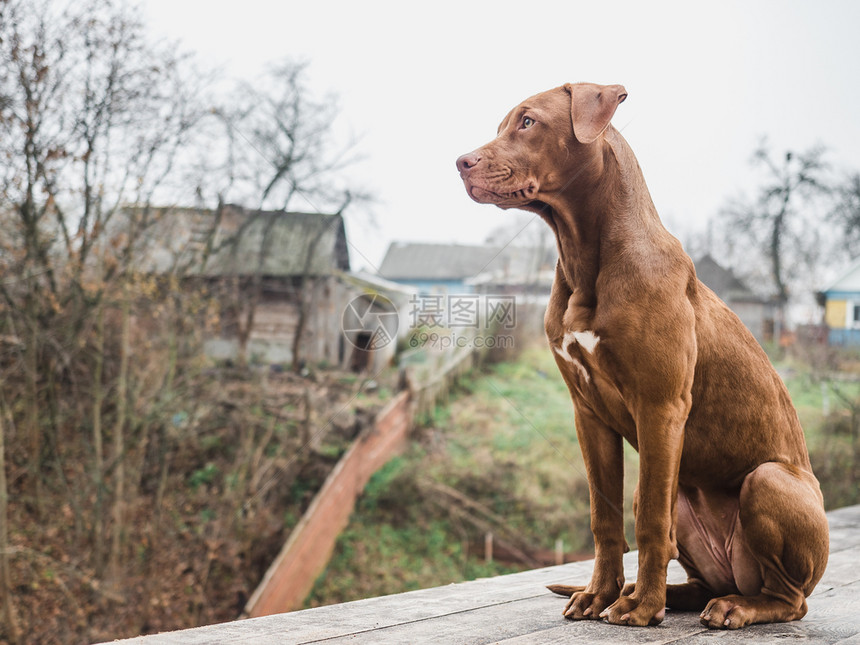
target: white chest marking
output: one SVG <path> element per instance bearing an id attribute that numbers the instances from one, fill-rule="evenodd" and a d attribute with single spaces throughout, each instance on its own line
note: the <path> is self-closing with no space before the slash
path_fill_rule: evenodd
<path id="1" fill-rule="evenodd" d="M 584 378 L 586 383 L 590 383 L 590 376 L 585 367 L 576 359 L 572 359 L 572 363 L 578 370 Z"/>
<path id="2" fill-rule="evenodd" d="M 591 331 L 580 331 L 578 332 L 572 332 L 569 334 L 565 334 L 565 343 L 567 343 L 568 336 L 572 336 L 576 340 L 578 344 L 582 346 L 589 354 L 593 353 L 595 348 L 601 339 Z"/>
<path id="3" fill-rule="evenodd" d="M 575 366 L 587 383 L 590 382 L 590 375 L 582 363 L 578 360 L 570 355 L 568 348 L 572 342 L 576 341 L 586 349 L 589 353 L 593 352 L 594 348 L 599 340 L 592 332 L 571 332 L 565 334 L 560 346 L 554 348 L 557 354 L 567 361 Z M 581 341 L 577 336 L 582 336 L 586 342 Z"/>

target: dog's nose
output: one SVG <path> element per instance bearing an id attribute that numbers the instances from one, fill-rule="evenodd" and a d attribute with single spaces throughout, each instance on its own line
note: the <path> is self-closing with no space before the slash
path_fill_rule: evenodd
<path id="1" fill-rule="evenodd" d="M 457 168 L 462 173 L 469 170 L 479 163 L 481 156 L 473 152 L 461 156 L 457 160 Z"/>

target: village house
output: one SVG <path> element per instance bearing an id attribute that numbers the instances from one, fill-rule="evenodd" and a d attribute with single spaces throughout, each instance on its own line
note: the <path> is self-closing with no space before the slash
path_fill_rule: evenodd
<path id="1" fill-rule="evenodd" d="M 827 329 L 827 343 L 832 346 L 848 346 L 853 347 L 860 346 L 860 262 L 857 262 L 848 269 L 826 288 L 816 294 L 818 302 L 824 309 L 824 319 Z"/>
<path id="2" fill-rule="evenodd" d="M 720 266 L 710 255 L 706 254 L 698 260 L 694 262 L 697 275 L 700 281 L 710 288 L 736 314 L 757 340 L 761 344 L 772 339 L 774 326 L 771 306 L 767 299 L 758 296 L 731 271 Z"/>
<path id="3" fill-rule="evenodd" d="M 351 273 L 344 222 L 341 214 L 327 214 L 253 210 L 227 204 L 216 211 L 190 208 L 155 209 L 154 235 L 149 235 L 139 265 L 154 273 L 165 274 L 180 269 L 188 280 L 203 281 L 220 304 L 219 325 L 204 339 L 204 351 L 211 359 L 290 365 L 296 362 L 337 366 L 356 370 L 379 369 L 393 359 L 397 338 L 380 339 L 391 332 L 379 323 L 381 314 L 404 309 L 412 291 L 369 275 Z M 366 314 L 357 325 L 343 317 L 352 310 Z M 372 304 L 350 308 L 350 303 L 357 299 Z"/>

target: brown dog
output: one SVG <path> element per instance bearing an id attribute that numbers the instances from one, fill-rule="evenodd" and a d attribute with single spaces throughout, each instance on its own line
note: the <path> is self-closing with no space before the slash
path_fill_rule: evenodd
<path id="1" fill-rule="evenodd" d="M 468 193 L 475 201 L 536 212 L 554 229 L 560 258 L 545 319 L 547 337 L 573 400 L 577 433 L 589 479 L 595 562 L 592 578 L 586 587 L 554 586 L 552 590 L 571 595 L 563 614 L 574 619 L 605 617 L 616 624 L 651 625 L 661 622 L 666 607 L 702 611 L 701 622 L 712 628 L 738 628 L 752 623 L 791 621 L 806 615 L 806 598 L 822 576 L 828 557 L 828 529 L 819 485 L 812 472 L 803 433 L 786 389 L 755 339 L 728 307 L 697 279 L 692 261 L 661 223 L 632 150 L 609 120 L 627 95 L 622 85 L 567 84 L 524 101 L 506 116 L 494 141 L 458 159 L 457 165 Z M 640 473 L 634 506 L 639 566 L 636 584 L 625 586 L 621 555 L 627 550 L 622 521 L 622 437 L 640 453 Z M 667 563 L 677 557 L 688 574 L 687 584 L 666 585 Z"/>

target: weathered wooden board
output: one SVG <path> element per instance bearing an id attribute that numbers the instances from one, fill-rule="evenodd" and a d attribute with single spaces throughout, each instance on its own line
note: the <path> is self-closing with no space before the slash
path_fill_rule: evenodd
<path id="1" fill-rule="evenodd" d="M 860 505 L 829 512 L 831 531 L 831 556 L 827 571 L 809 601 L 809 612 L 803 620 L 785 624 L 752 626 L 735 632 L 705 630 L 699 623 L 697 613 L 669 611 L 661 626 L 650 628 L 626 628 L 595 621 L 571 622 L 560 616 L 566 600 L 545 591 L 544 585 L 555 582 L 575 584 L 587 581 L 593 563 L 580 562 L 469 582 L 277 615 L 121 641 L 127 645 L 199 645 L 212 643 L 254 645 L 273 645 L 313 643 L 438 643 L 477 644 L 576 643 L 582 645 L 608 643 L 706 645 L 704 644 L 798 642 L 846 645 L 860 645 Z M 625 555 L 625 571 L 630 579 L 636 571 L 636 552 Z M 669 581 L 681 581 L 685 577 L 677 563 L 671 563 Z"/>

